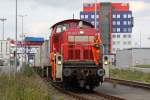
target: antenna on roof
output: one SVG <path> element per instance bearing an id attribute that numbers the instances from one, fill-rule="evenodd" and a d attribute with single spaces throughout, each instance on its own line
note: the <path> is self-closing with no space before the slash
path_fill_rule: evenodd
<path id="1" fill-rule="evenodd" d="M 73 20 L 74 18 L 74 12 L 73 14 Z"/>

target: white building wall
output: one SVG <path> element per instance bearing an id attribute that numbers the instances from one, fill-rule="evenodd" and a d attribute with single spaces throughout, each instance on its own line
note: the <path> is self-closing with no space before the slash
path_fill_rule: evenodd
<path id="1" fill-rule="evenodd" d="M 138 65 L 150 65 L 150 48 L 131 48 L 133 49 L 129 49 L 121 50 L 117 51 L 116 56 L 116 66 L 119 67 L 128 67 Z"/>
<path id="2" fill-rule="evenodd" d="M 116 53 L 117 50 L 120 50 L 127 49 L 132 47 L 132 37 L 131 33 L 112 33 L 112 53 Z"/>
<path id="3" fill-rule="evenodd" d="M 116 52 L 116 66 L 119 67 L 125 67 L 132 66 L 132 60 L 133 56 L 132 55 L 132 51 L 130 50 L 120 50 Z"/>
<path id="4" fill-rule="evenodd" d="M 10 42 L 6 40 L 2 41 L 1 39 L 0 42 L 0 59 L 9 59 L 9 55 L 10 57 L 9 53 L 10 55 Z"/>
<path id="5" fill-rule="evenodd" d="M 133 61 L 132 59 L 133 63 L 132 61 L 133 65 L 133 66 L 138 65 L 149 65 L 150 63 L 150 48 L 140 48 L 136 49 L 132 49 Z"/>

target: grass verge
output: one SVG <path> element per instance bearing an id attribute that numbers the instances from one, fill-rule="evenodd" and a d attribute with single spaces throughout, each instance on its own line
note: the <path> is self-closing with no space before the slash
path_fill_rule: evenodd
<path id="1" fill-rule="evenodd" d="M 40 77 L 39 77 L 33 72 L 31 68 L 27 67 L 23 72 L 24 73 L 20 73 L 16 74 L 16 78 L 14 80 L 13 74 L 10 79 L 7 75 L 1 75 L 0 78 L 0 100 L 50 100 L 50 97 L 47 85 L 42 81 Z"/>
<path id="2" fill-rule="evenodd" d="M 144 73 L 139 71 L 133 70 L 135 71 L 128 69 L 129 70 L 115 69 L 110 69 L 110 76 L 113 78 L 122 79 L 134 81 L 137 81 L 150 83 L 150 73 Z"/>

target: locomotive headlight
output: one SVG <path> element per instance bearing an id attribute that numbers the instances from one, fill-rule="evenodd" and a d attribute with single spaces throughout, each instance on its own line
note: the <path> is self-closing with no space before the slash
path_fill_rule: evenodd
<path id="1" fill-rule="evenodd" d="M 104 61 L 104 64 L 107 65 L 108 65 L 108 61 Z"/>
<path id="2" fill-rule="evenodd" d="M 58 61 L 58 64 L 61 65 L 63 63 L 60 61 Z"/>
<path id="3" fill-rule="evenodd" d="M 103 61 L 104 65 L 108 65 L 109 63 L 109 57 L 108 56 L 104 56 L 104 57 Z"/>
<path id="4" fill-rule="evenodd" d="M 80 34 L 84 34 L 84 31 L 80 31 Z"/>
<path id="5" fill-rule="evenodd" d="M 57 64 L 60 65 L 62 64 L 62 58 L 63 57 L 59 56 L 58 56 L 57 60 L 58 58 Z"/>
<path id="6" fill-rule="evenodd" d="M 13 57 L 13 54 L 10 54 L 10 57 Z"/>

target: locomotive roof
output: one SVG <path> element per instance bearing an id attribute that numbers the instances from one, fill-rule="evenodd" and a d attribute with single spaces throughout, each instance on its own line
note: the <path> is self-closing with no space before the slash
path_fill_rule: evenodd
<path id="1" fill-rule="evenodd" d="M 93 29 L 94 27 L 91 23 L 78 19 L 67 19 L 69 20 L 64 20 L 57 23 L 51 26 L 51 28 L 53 28 L 57 25 L 68 22 L 78 22 L 83 21 L 83 25 L 84 24 L 91 26 Z"/>

